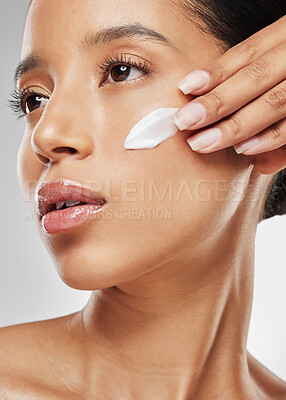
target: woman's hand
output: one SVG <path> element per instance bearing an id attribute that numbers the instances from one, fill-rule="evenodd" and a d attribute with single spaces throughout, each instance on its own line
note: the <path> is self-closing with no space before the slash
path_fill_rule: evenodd
<path id="1" fill-rule="evenodd" d="M 186 94 L 200 96 L 182 107 L 175 115 L 174 120 L 180 130 L 192 130 L 206 128 L 190 136 L 187 140 L 192 149 L 204 153 L 215 151 L 233 145 L 238 154 L 254 155 L 254 166 L 260 173 L 271 174 L 283 169 L 286 165 L 286 16 L 280 19 L 229 50 L 214 62 L 190 73 L 178 83 L 178 87 Z"/>

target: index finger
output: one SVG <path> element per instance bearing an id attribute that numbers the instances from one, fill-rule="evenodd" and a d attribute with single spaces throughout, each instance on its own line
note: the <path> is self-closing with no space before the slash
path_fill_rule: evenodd
<path id="1" fill-rule="evenodd" d="M 177 85 L 184 94 L 190 94 L 199 95 L 204 94 L 235 74 L 239 70 L 270 50 L 284 42 L 286 37 L 286 16 L 284 16 L 265 28 L 257 32 L 242 42 L 231 48 L 216 60 L 200 69 L 191 72 L 182 79 Z"/>

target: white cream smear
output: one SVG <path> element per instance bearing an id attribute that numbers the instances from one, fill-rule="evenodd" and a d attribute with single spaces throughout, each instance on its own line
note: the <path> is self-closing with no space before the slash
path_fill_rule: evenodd
<path id="1" fill-rule="evenodd" d="M 157 146 L 158 144 L 172 136 L 173 136 L 178 132 L 178 128 L 175 124 L 170 118 L 180 109 L 178 108 L 159 108 L 144 116 L 141 120 L 135 124 L 129 133 L 125 140 L 124 145 L 125 149 L 151 149 Z"/>

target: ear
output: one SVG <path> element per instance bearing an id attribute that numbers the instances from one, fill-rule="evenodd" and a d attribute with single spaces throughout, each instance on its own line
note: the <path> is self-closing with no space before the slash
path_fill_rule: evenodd
<path id="1" fill-rule="evenodd" d="M 273 174 L 285 168 L 286 166 L 286 145 L 274 150 L 262 153 L 257 154 L 253 156 L 253 161 L 254 169 L 260 173 L 268 175 Z"/>

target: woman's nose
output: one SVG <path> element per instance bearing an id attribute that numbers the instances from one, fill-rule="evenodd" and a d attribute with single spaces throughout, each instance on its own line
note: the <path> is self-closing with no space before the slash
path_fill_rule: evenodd
<path id="1" fill-rule="evenodd" d="M 79 99 L 74 99 L 75 104 L 54 98 L 49 101 L 47 108 L 33 132 L 31 139 L 31 144 L 34 152 L 39 161 L 45 165 L 51 162 L 60 162 L 63 158 L 72 156 L 77 159 L 83 159 L 93 154 L 94 148 L 94 139 L 92 134 L 93 130 L 91 126 L 92 124 L 88 114 L 89 110 L 81 104 L 79 104 Z"/>

